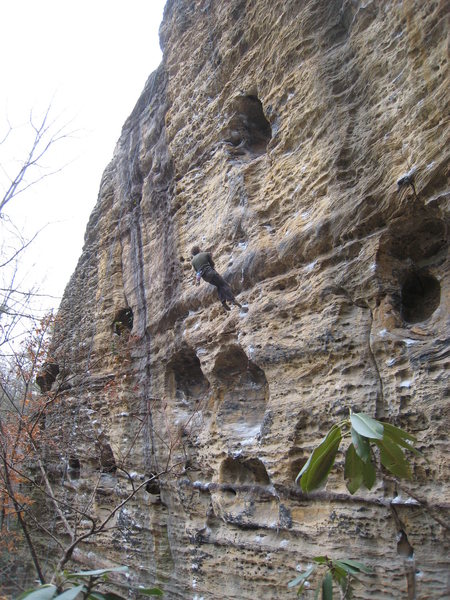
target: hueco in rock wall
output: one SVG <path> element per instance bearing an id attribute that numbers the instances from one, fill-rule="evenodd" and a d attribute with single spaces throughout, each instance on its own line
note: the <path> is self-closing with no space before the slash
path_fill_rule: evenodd
<path id="1" fill-rule="evenodd" d="M 167 599 L 277 599 L 297 596 L 286 584 L 317 555 L 360 560 L 372 568 L 355 587 L 355 598 L 448 598 L 446 528 L 448 513 L 448 416 L 447 389 L 449 285 L 447 242 L 448 220 L 448 6 L 443 0 L 168 0 L 160 33 L 163 57 L 123 128 L 87 228 L 83 252 L 62 300 L 52 346 L 62 392 L 47 420 L 57 442 L 48 459 L 69 502 L 88 507 L 98 521 L 117 507 L 104 531 L 79 544 L 70 556 L 74 569 L 128 564 L 130 583 L 161 586 Z M 400 483 L 380 466 L 375 485 L 351 495 L 344 484 L 344 456 L 339 452 L 325 488 L 307 495 L 294 480 L 326 432 L 352 409 L 397 426 L 414 435 L 423 458 L 411 454 L 412 480 Z M 238 304 L 226 312 L 210 282 L 196 286 L 191 252 L 194 245 L 209 257 Z M 92 521 L 80 520 L 79 532 L 88 531 Z M 50 540 L 47 553 L 57 555 L 57 548 Z"/>

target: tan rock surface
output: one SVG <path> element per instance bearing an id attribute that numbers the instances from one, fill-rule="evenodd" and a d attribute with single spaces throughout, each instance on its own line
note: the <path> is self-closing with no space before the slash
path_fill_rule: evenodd
<path id="1" fill-rule="evenodd" d="M 446 521 L 448 501 L 448 413 L 447 390 L 449 281 L 447 242 L 448 220 L 448 147 L 447 12 L 443 1 L 217 0 L 168 0 L 161 30 L 164 57 L 124 126 L 115 154 L 103 177 L 99 197 L 88 226 L 83 254 L 64 295 L 56 341 L 59 360 L 73 383 L 65 398 L 61 433 L 76 446 L 82 470 L 71 491 L 85 498 L 102 470 L 101 485 L 94 500 L 99 514 L 130 489 L 129 479 L 110 465 L 124 463 L 135 482 L 171 467 L 154 488 L 141 492 L 117 515 L 116 531 L 88 547 L 92 567 L 105 559 L 132 566 L 134 581 L 162 584 L 167 598 L 240 599 L 296 597 L 285 585 L 315 554 L 354 558 L 372 565 L 375 571 L 356 592 L 358 598 L 407 598 L 407 573 L 410 598 L 440 598 L 446 595 L 448 561 L 443 529 L 432 515 Z M 310 451 L 332 424 L 347 414 L 349 407 L 386 419 L 416 435 L 429 463 L 414 458 L 414 480 L 406 487 L 429 502 L 428 510 L 408 502 L 408 495 L 388 482 L 351 498 L 344 485 L 342 455 L 324 492 L 305 498 L 293 482 Z M 194 288 L 189 249 L 196 243 L 213 252 L 218 269 L 228 280 L 246 309 L 224 314 L 209 284 Z M 414 551 L 414 561 L 403 557 L 397 547 L 401 527 Z M 388 506 L 398 490 L 396 509 L 401 526 Z M 132 332 L 121 312 L 132 309 Z M 124 328 L 119 337 L 112 324 L 119 320 Z"/>

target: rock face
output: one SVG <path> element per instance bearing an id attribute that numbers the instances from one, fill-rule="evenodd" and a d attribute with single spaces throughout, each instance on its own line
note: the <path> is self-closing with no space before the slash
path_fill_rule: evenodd
<path id="1" fill-rule="evenodd" d="M 114 517 L 115 530 L 89 544 L 91 567 L 105 562 L 131 565 L 134 582 L 162 585 L 168 599 L 240 599 L 296 597 L 285 585 L 315 555 L 354 558 L 375 568 L 357 589 L 356 598 L 439 598 L 448 593 L 443 523 L 448 479 L 446 463 L 448 420 L 447 388 L 449 281 L 447 246 L 448 216 L 448 107 L 446 3 L 442 1 L 292 0 L 168 0 L 161 32 L 164 56 L 124 127 L 112 161 L 105 171 L 97 203 L 87 229 L 83 254 L 62 300 L 54 354 L 67 381 L 60 435 L 71 446 L 71 492 L 82 501 L 95 489 L 94 511 L 100 516 L 152 473 L 159 477 L 144 487 Z M 293 481 L 312 449 L 332 425 L 347 415 L 350 408 L 387 420 L 415 434 L 428 461 L 412 457 L 414 479 L 404 489 L 381 477 L 373 490 L 350 496 L 343 481 L 343 458 L 340 454 L 325 491 L 305 497 Z M 217 268 L 230 283 L 245 309 L 224 313 L 211 285 L 194 286 L 189 252 L 194 243 L 213 253 Z M 411 501 L 410 494 L 427 501 L 427 508 Z"/>

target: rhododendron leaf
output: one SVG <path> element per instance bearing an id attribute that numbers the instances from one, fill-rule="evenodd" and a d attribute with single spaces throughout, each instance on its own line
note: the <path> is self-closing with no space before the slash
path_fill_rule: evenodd
<path id="1" fill-rule="evenodd" d="M 303 492 L 310 492 L 319 488 L 326 483 L 329 473 L 334 463 L 335 459 L 341 440 L 341 431 L 339 427 L 333 427 L 322 442 L 314 450 L 309 460 L 309 464 L 302 474 L 300 482 Z"/>
<path id="2" fill-rule="evenodd" d="M 383 424 L 369 416 L 362 413 L 352 413 L 350 417 L 352 427 L 362 436 L 371 439 L 383 439 Z"/>

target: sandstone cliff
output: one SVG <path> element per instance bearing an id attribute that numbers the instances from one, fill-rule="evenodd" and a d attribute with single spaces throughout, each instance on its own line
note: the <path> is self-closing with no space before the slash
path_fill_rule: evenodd
<path id="1" fill-rule="evenodd" d="M 61 374 L 71 380 L 59 412 L 61 440 L 70 441 L 68 493 L 82 501 L 96 488 L 94 508 L 99 515 L 152 472 L 163 474 L 117 513 L 116 530 L 88 545 L 89 566 L 108 563 L 132 565 L 134 582 L 161 584 L 168 598 L 240 599 L 296 597 L 286 586 L 297 564 L 305 565 L 317 554 L 355 558 L 372 565 L 375 571 L 357 591 L 357 598 L 440 598 L 447 593 L 444 529 L 448 469 L 446 463 L 448 420 L 447 388 L 449 281 L 447 246 L 448 208 L 448 146 L 447 14 L 444 1 L 298 0 L 168 0 L 160 33 L 164 56 L 127 121 L 101 185 L 98 201 L 88 225 L 83 253 L 63 299 L 55 342 Z M 414 433 L 430 463 L 414 458 L 414 479 L 407 488 L 429 504 L 425 509 L 387 479 L 370 492 L 350 496 L 344 485 L 341 456 L 325 491 L 304 497 L 293 480 L 312 449 L 334 422 L 347 414 L 350 407 L 389 421 Z M 196 242 L 211 252 L 245 308 L 225 314 L 209 284 L 194 288 L 189 251 Z M 397 542 L 407 539 L 407 553 Z M 396 496 L 395 515 L 389 505 Z"/>

